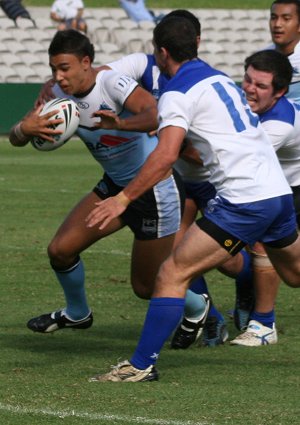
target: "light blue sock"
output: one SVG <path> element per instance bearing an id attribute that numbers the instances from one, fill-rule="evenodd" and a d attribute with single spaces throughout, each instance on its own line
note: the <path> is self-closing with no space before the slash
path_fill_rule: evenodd
<path id="1" fill-rule="evenodd" d="M 212 301 L 212 298 L 208 290 L 207 284 L 206 281 L 203 276 L 201 276 L 192 280 L 192 282 L 189 289 L 197 294 L 201 294 L 205 293 L 210 296 L 210 297 Z M 224 319 L 223 315 L 216 308 L 212 302 L 208 313 L 208 317 L 216 317 L 219 321 L 223 321 Z M 186 302 L 185 311 L 185 313 L 187 309 L 188 312 L 189 307 L 188 302 Z M 199 301 L 199 311 L 200 309 L 200 303 Z M 186 313 L 184 314 L 187 315 Z"/>
<path id="2" fill-rule="evenodd" d="M 197 319 L 202 315 L 204 311 L 206 306 L 206 302 L 204 298 L 201 294 L 197 294 L 190 290 L 188 290 L 186 294 L 185 302 L 184 315 L 187 319 Z"/>
<path id="3" fill-rule="evenodd" d="M 137 347 L 130 361 L 133 366 L 139 369 L 145 369 L 151 365 L 155 364 L 163 345 L 175 329 L 183 314 L 185 299 L 183 298 L 153 298 L 150 302 L 141 336 Z"/>
<path id="4" fill-rule="evenodd" d="M 89 314 L 90 310 L 88 306 L 86 297 L 84 284 L 85 280 L 85 275 L 83 262 L 79 258 L 79 261 L 72 267 L 64 271 L 60 271 L 54 270 L 55 274 L 63 289 L 66 301 L 66 312 L 69 317 L 74 320 L 79 320 L 85 318 Z"/>
<path id="5" fill-rule="evenodd" d="M 263 325 L 272 329 L 273 325 L 273 324 L 275 321 L 275 313 L 274 309 L 269 312 L 265 313 L 261 313 L 254 311 L 250 314 L 250 320 L 255 320 Z"/>

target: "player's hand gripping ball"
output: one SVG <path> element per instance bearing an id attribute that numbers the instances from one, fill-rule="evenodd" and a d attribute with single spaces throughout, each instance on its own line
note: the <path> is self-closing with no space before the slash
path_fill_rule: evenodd
<path id="1" fill-rule="evenodd" d="M 53 125 L 54 129 L 60 130 L 63 132 L 60 134 L 54 135 L 55 142 L 51 142 L 44 139 L 40 137 L 34 137 L 31 142 L 34 147 L 39 150 L 44 151 L 51 151 L 56 149 L 60 147 L 68 141 L 73 135 L 76 131 L 79 125 L 80 113 L 78 107 L 76 103 L 70 99 L 60 98 L 55 98 L 45 104 L 40 114 L 43 115 L 47 113 L 56 110 L 60 111 L 50 119 L 63 119 L 63 122 L 59 124 Z"/>

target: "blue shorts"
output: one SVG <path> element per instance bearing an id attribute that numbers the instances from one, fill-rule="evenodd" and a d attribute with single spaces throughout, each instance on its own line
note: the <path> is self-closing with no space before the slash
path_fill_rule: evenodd
<path id="1" fill-rule="evenodd" d="M 151 240 L 161 238 L 176 233 L 179 229 L 184 206 L 184 191 L 183 184 L 176 171 L 168 178 L 159 182 L 151 189 L 144 193 L 141 197 L 130 203 L 127 208 L 121 216 L 123 221 L 133 232 L 136 238 L 140 240 Z M 93 190 L 101 199 L 105 199 L 119 193 L 124 188 L 117 185 L 111 180 L 106 173 Z"/>
<path id="2" fill-rule="evenodd" d="M 275 246 L 274 242 L 283 240 L 291 235 L 295 236 L 297 227 L 296 218 L 292 195 L 290 194 L 255 202 L 238 204 L 233 204 L 220 196 L 216 196 L 213 200 L 209 201 L 205 213 L 205 217 L 220 228 L 237 239 L 247 244 L 251 245 L 258 241 L 267 244 L 271 246 Z"/>
<path id="3" fill-rule="evenodd" d="M 186 198 L 192 199 L 195 203 L 197 206 L 199 210 L 205 208 L 209 200 L 213 199 L 216 195 L 216 191 L 215 188 L 211 183 L 207 182 L 196 183 L 184 182 L 185 189 L 186 193 Z"/>

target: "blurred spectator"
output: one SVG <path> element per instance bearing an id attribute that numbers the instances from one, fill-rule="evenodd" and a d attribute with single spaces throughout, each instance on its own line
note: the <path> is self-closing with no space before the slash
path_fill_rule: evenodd
<path id="1" fill-rule="evenodd" d="M 129 18 L 136 22 L 145 21 L 151 21 L 155 23 L 157 23 L 162 19 L 164 15 L 160 14 L 159 16 L 155 16 L 155 14 L 150 10 L 146 7 L 145 2 L 144 0 L 119 0 L 120 5 L 124 9 L 127 14 Z"/>
<path id="2" fill-rule="evenodd" d="M 7 16 L 9 18 L 15 21 L 16 25 L 18 25 L 17 20 L 20 19 L 28 19 L 32 21 L 35 27 L 35 23 L 34 21 L 31 17 L 29 12 L 26 9 L 21 3 L 21 0 L 0 0 L 0 5 L 3 10 Z"/>
<path id="3" fill-rule="evenodd" d="M 84 4 L 82 0 L 55 0 L 51 7 L 50 16 L 53 21 L 58 22 L 58 30 L 73 29 L 78 30 L 84 33 L 88 32 L 87 31 L 87 25 L 83 17 L 84 9 Z"/>

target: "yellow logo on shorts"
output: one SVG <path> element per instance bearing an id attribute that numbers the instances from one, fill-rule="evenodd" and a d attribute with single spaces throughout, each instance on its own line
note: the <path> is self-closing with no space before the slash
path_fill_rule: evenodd
<path id="1" fill-rule="evenodd" d="M 224 246 L 228 247 L 232 246 L 233 242 L 233 241 L 228 239 L 224 241 Z"/>

